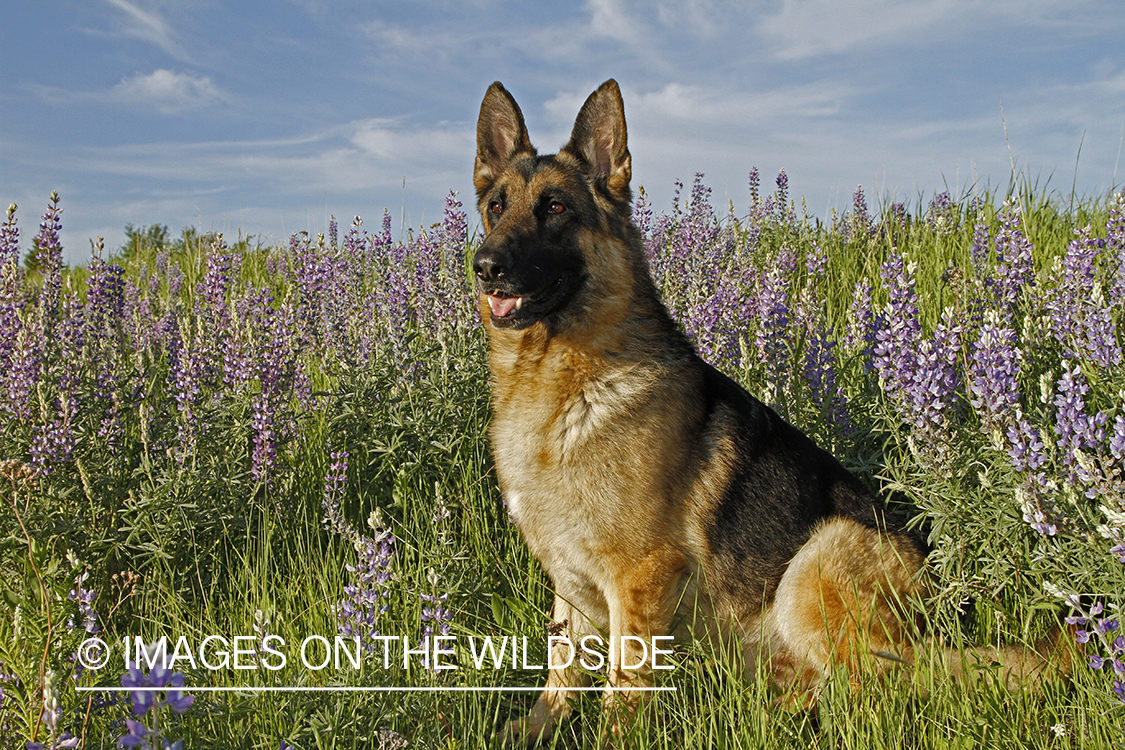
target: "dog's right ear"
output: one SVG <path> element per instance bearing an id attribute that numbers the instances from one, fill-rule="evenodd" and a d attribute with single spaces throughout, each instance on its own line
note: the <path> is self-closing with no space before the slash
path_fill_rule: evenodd
<path id="1" fill-rule="evenodd" d="M 482 102 L 477 131 L 477 153 L 474 172 L 474 183 L 478 196 L 482 196 L 512 158 L 522 151 L 534 156 L 536 152 L 530 141 L 521 110 L 510 93 L 497 81 L 490 86 Z"/>

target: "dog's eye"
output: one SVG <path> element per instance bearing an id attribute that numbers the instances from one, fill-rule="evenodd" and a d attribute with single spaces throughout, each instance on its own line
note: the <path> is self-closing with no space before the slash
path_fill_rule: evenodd
<path id="1" fill-rule="evenodd" d="M 548 204 L 546 211 L 547 214 L 557 215 L 566 211 L 566 206 L 558 201 L 553 201 Z"/>
<path id="2" fill-rule="evenodd" d="M 502 213 L 503 209 L 503 204 L 498 200 L 492 200 L 488 205 L 488 210 L 493 216 L 498 216 Z"/>

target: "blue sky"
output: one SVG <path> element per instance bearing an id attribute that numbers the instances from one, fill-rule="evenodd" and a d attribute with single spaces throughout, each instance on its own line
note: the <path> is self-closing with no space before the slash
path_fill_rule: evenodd
<path id="1" fill-rule="evenodd" d="M 254 3 L 207 0 L 57 0 L 5 4 L 0 59 L 0 203 L 16 202 L 26 248 L 52 189 L 63 197 L 63 243 L 71 263 L 88 258 L 90 236 L 104 236 L 108 248 L 122 245 L 124 225 L 167 224 L 176 235 L 185 225 L 282 242 L 294 230 L 324 231 L 330 213 L 344 226 L 358 213 L 374 228 L 389 208 L 396 231 L 440 220 L 444 195 L 453 188 L 470 207 L 476 116 L 487 84 L 499 78 L 520 101 L 534 142 L 547 152 L 563 144 L 584 97 L 606 78 L 617 77 L 624 93 L 636 185 L 643 185 L 659 211 L 670 206 L 674 181 L 703 171 L 717 205 L 744 213 L 749 200 L 746 174 L 756 165 L 767 183 L 783 167 L 792 192 L 816 217 L 849 207 L 855 186 L 863 185 L 871 205 L 893 199 L 915 206 L 945 188 L 959 194 L 974 185 L 1004 189 L 1014 168 L 1063 195 L 1102 197 L 1125 182 L 1121 153 L 1125 124 L 1125 15 L 1118 0 L 779 0 L 736 2 L 701 0 L 609 0 L 549 4 L 480 0 L 396 3 L 300 0 Z"/>

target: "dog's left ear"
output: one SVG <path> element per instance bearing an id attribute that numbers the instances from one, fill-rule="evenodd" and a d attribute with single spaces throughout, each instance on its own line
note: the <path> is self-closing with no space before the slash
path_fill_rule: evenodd
<path id="1" fill-rule="evenodd" d="M 577 117 L 570 141 L 563 150 L 585 162 L 597 182 L 602 182 L 610 197 L 619 201 L 630 200 L 631 157 L 627 147 L 627 134 L 623 102 L 618 84 L 615 80 L 611 79 L 601 85 L 586 101 Z"/>

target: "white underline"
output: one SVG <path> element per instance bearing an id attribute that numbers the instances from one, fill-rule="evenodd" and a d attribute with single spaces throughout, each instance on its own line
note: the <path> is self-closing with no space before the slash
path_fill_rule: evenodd
<path id="1" fill-rule="evenodd" d="M 188 693 L 219 692 L 540 692 L 548 688 L 542 687 L 510 687 L 500 686 L 488 687 L 457 686 L 445 687 L 409 686 L 342 686 L 338 687 L 314 686 L 310 687 L 288 686 L 228 686 L 194 687 L 190 686 L 168 687 L 123 687 L 111 686 L 103 687 L 75 686 L 77 692 L 139 692 L 176 691 Z M 549 688 L 550 691 L 573 692 L 626 692 L 677 692 L 677 687 L 606 687 L 595 687 Z"/>

